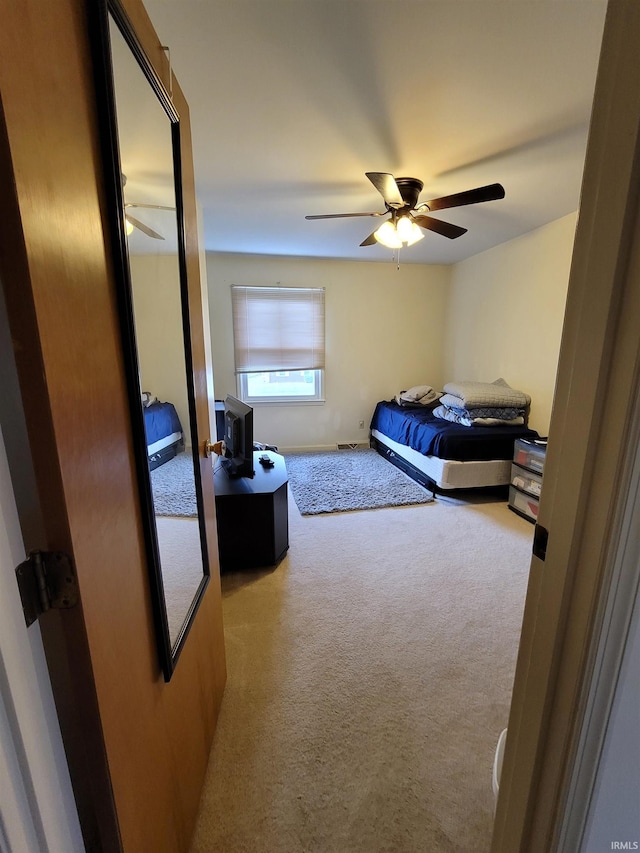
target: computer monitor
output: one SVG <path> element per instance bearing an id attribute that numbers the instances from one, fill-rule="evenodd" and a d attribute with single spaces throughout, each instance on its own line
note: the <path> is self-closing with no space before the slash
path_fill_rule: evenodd
<path id="1" fill-rule="evenodd" d="M 254 477 L 253 460 L 253 408 L 229 394 L 225 399 L 224 426 L 224 438 L 225 450 L 222 465 L 229 477 L 235 478 L 244 477 L 250 478 Z"/>

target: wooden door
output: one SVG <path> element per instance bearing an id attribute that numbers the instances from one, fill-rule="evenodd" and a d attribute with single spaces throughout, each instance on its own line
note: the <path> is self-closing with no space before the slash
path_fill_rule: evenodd
<path id="1" fill-rule="evenodd" d="M 171 682 L 165 684 L 158 660 L 133 455 L 130 422 L 106 214 L 96 103 L 85 0 L 57 0 L 50 2 L 1 0 L 0 55 L 0 195 L 3 207 L 0 234 L 0 273 L 6 300 L 44 528 L 26 547 L 66 551 L 74 559 L 81 601 L 73 610 L 47 612 L 40 624 L 85 844 L 88 850 L 179 851 L 188 848 L 226 676 L 224 655 L 213 487 L 209 460 L 201 461 L 211 577 Z M 174 97 L 180 103 L 183 183 L 198 436 L 209 437 L 193 174 L 187 107 L 175 81 Z M 166 80 L 168 66 L 140 0 L 126 3 L 149 56 Z"/>

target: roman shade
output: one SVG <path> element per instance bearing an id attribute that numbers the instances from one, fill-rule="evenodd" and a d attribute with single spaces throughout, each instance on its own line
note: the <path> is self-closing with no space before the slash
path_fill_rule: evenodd
<path id="1" fill-rule="evenodd" d="M 323 369 L 325 365 L 325 319 L 324 300 L 325 292 L 323 288 L 260 287 L 233 285 L 231 289 L 234 337 L 235 373 L 251 373 L 296 370 L 312 370 Z"/>

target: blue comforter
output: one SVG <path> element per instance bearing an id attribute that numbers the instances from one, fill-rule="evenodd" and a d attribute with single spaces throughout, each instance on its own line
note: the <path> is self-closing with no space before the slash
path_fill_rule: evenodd
<path id="1" fill-rule="evenodd" d="M 156 402 L 143 409 L 147 445 L 151 445 L 163 438 L 177 432 L 183 433 L 179 417 L 175 408 L 172 403 Z"/>
<path id="2" fill-rule="evenodd" d="M 377 404 L 371 423 L 371 429 L 375 429 L 386 436 L 423 454 L 449 460 L 464 461 L 483 461 L 513 458 L 514 442 L 516 438 L 537 438 L 539 433 L 523 426 L 503 426 L 497 427 L 463 426 L 436 418 L 431 409 L 404 408 L 393 402 L 382 401 Z"/>

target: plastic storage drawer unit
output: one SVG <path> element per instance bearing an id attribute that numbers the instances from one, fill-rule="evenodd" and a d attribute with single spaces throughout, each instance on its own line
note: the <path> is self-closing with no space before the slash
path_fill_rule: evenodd
<path id="1" fill-rule="evenodd" d="M 514 446 L 514 456 L 513 461 L 518 464 L 533 471 L 542 473 L 544 466 L 547 443 L 547 439 L 516 439 Z"/>
<path id="2" fill-rule="evenodd" d="M 509 508 L 521 515 L 534 522 L 537 520 L 539 505 L 538 499 L 530 495 L 518 491 L 514 486 L 509 486 Z"/>
<path id="3" fill-rule="evenodd" d="M 527 470 L 516 463 L 512 463 L 511 470 L 511 484 L 521 491 L 538 498 L 540 497 L 542 486 L 542 475 Z"/>

